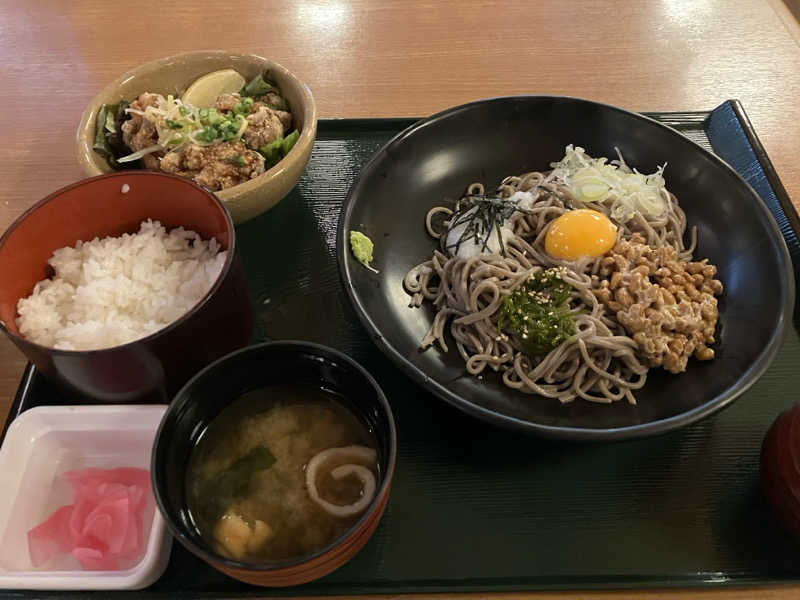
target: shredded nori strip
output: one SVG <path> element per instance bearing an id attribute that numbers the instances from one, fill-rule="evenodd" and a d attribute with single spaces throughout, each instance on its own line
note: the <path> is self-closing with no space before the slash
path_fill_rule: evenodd
<path id="1" fill-rule="evenodd" d="M 466 226 L 456 243 L 445 246 L 445 250 L 450 251 L 454 249 L 453 254 L 457 253 L 460 246 L 466 240 L 473 239 L 475 244 L 480 244 L 482 252 L 487 250 L 489 241 L 492 231 L 496 231 L 500 247 L 500 253 L 506 257 L 506 250 L 501 234 L 501 228 L 506 220 L 516 212 L 531 214 L 527 209 L 520 208 L 517 202 L 497 195 L 475 194 L 468 194 L 458 201 L 447 230 L 451 230 L 456 226 L 466 223 Z"/>

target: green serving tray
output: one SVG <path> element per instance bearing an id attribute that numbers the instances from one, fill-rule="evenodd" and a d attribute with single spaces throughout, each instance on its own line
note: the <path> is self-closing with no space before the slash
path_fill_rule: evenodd
<path id="1" fill-rule="evenodd" d="M 408 380 L 371 343 L 349 303 L 339 278 L 335 249 L 337 221 L 342 202 L 361 167 L 382 144 L 411 123 L 412 119 L 320 120 L 317 144 L 306 172 L 293 192 L 270 212 L 239 227 L 237 233 L 247 279 L 258 318 L 257 337 L 310 340 L 340 349 L 362 363 L 380 382 L 396 414 L 400 454 L 388 508 L 374 537 L 352 561 L 324 579 L 296 588 L 269 591 L 237 582 L 210 568 L 175 542 L 167 572 L 152 586 L 137 593 L 8 592 L 13 598 L 98 597 L 178 598 L 367 593 L 493 591 L 583 588 L 618 588 L 800 582 L 800 545 L 779 528 L 759 487 L 759 456 L 762 439 L 779 412 L 797 400 L 800 337 L 792 326 L 777 358 L 762 378 L 727 410 L 691 426 L 655 438 L 607 444 L 576 444 L 545 441 L 499 430 L 461 414 Z M 751 183 L 775 215 L 797 266 L 800 255 L 798 217 L 738 102 L 727 102 L 711 112 L 651 115 L 721 155 Z M 63 402 L 47 382 L 29 366 L 8 419 L 31 406 Z"/>

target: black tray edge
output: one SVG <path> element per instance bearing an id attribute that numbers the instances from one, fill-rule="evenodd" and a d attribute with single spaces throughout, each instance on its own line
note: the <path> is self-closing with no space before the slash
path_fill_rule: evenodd
<path id="1" fill-rule="evenodd" d="M 25 367 L 20 382 L 10 406 L 0 437 L 0 446 L 4 440 L 10 424 L 24 411 L 23 404 L 29 393 L 31 384 L 36 374 L 36 370 L 32 363 L 28 362 Z"/>

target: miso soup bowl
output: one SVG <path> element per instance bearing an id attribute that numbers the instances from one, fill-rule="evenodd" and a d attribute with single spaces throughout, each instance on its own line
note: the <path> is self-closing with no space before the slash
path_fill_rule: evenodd
<path id="1" fill-rule="evenodd" d="M 38 202 L 16 220 L 0 238 L 0 328 L 37 368 L 68 396 L 81 402 L 117 403 L 121 402 L 164 403 L 195 373 L 219 357 L 250 342 L 253 323 L 250 301 L 236 249 L 234 228 L 229 213 L 214 195 L 190 180 L 172 175 L 137 171 L 128 171 L 86 179 L 60 189 Z M 141 222 L 147 219 L 160 221 L 168 230 L 179 227 L 195 231 L 204 239 L 216 238 L 228 255 L 220 275 L 207 294 L 191 309 L 171 324 L 149 335 L 122 345 L 96 350 L 64 350 L 41 345 L 21 335 L 16 323 L 18 299 L 31 295 L 36 283 L 53 275 L 48 262 L 54 250 L 97 238 L 137 232 Z"/>
<path id="2" fill-rule="evenodd" d="M 190 551 L 217 569 L 238 580 L 261 586 L 280 587 L 306 583 L 330 573 L 347 562 L 364 546 L 375 530 L 387 505 L 396 459 L 396 432 L 391 409 L 380 387 L 366 370 L 341 352 L 312 343 L 295 341 L 277 341 L 251 346 L 230 354 L 210 365 L 190 380 L 174 399 L 163 418 L 156 436 L 152 455 L 151 476 L 157 504 L 172 534 Z M 223 409 L 249 390 L 285 383 L 305 383 L 320 386 L 338 393 L 373 435 L 377 443 L 379 478 L 375 499 L 354 525 L 331 543 L 312 554 L 295 558 L 257 563 L 241 562 L 224 557 L 201 537 L 188 510 L 185 489 L 185 476 L 192 451 L 210 423 Z"/>

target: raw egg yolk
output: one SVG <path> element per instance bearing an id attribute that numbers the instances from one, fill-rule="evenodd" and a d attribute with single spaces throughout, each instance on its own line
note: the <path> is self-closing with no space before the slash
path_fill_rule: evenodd
<path id="1" fill-rule="evenodd" d="M 597 211 L 586 209 L 579 209 L 566 212 L 551 223 L 545 236 L 545 249 L 549 255 L 557 259 L 568 260 L 576 260 L 582 257 L 598 257 L 604 254 L 614 246 L 616 240 L 617 228 L 605 215 Z"/>

